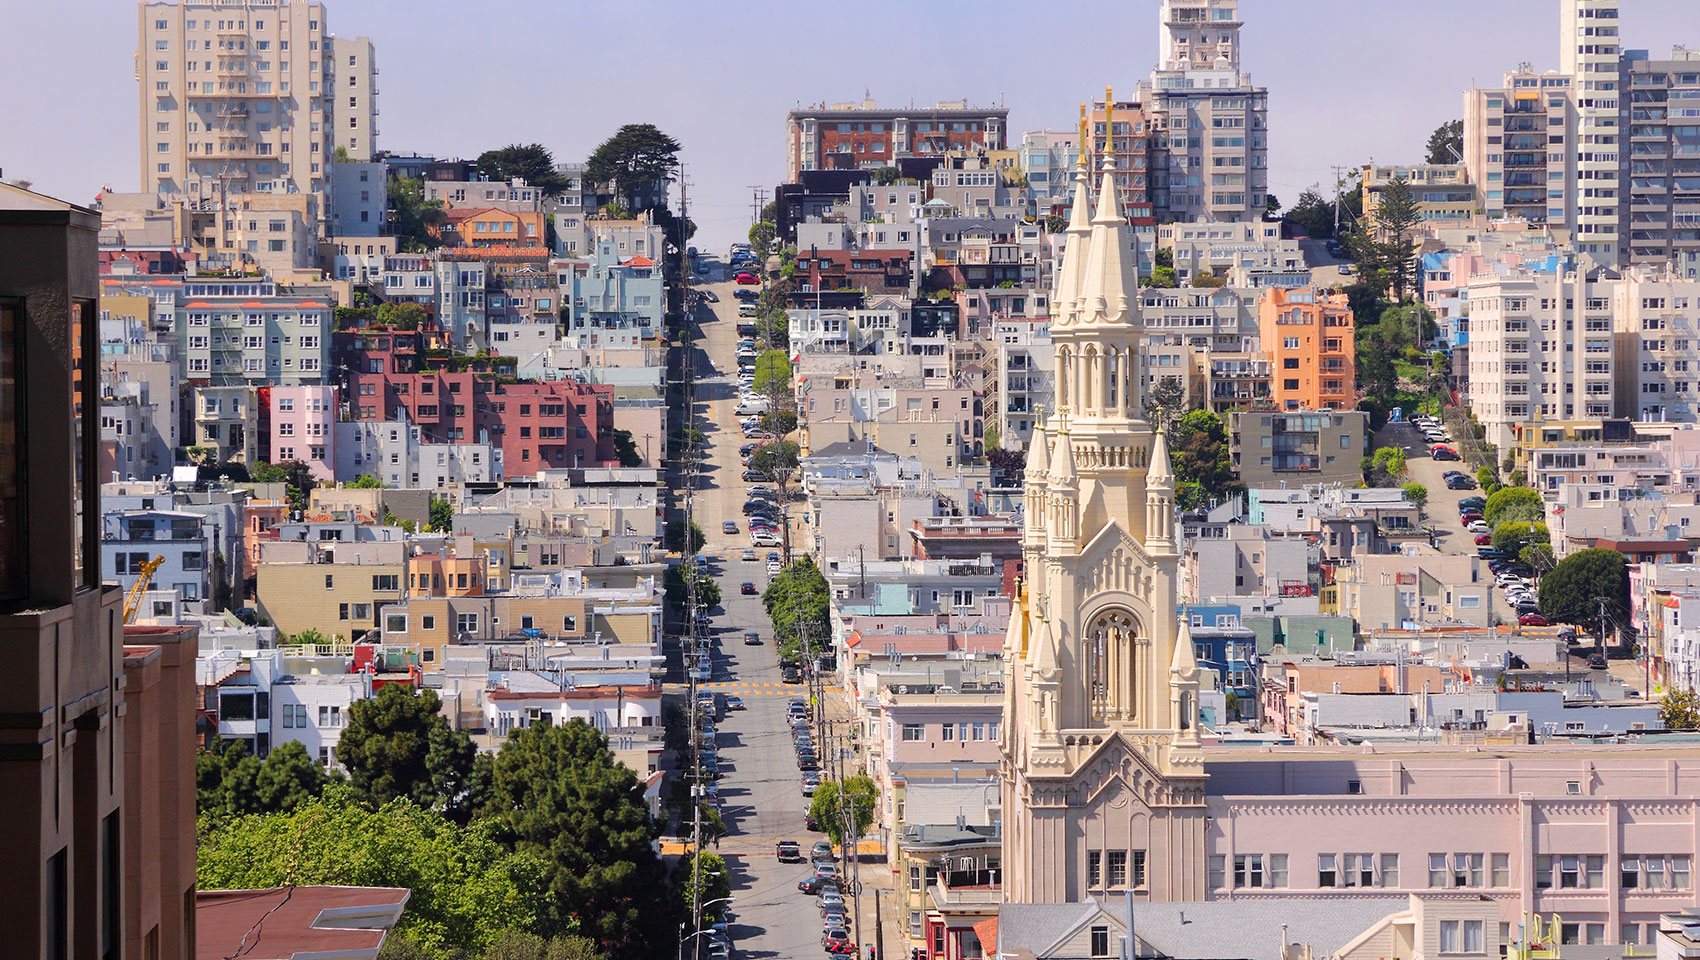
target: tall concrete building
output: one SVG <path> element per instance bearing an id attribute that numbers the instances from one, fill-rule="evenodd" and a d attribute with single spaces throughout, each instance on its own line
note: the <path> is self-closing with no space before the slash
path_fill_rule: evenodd
<path id="1" fill-rule="evenodd" d="M 331 92 L 333 122 L 332 126 L 331 153 L 341 148 L 352 162 L 370 161 L 376 152 L 378 75 L 373 42 L 368 38 L 334 38 L 330 40 L 331 56 L 327 62 L 333 79 Z"/>
<path id="2" fill-rule="evenodd" d="M 1667 60 L 1649 60 L 1642 51 L 1627 51 L 1621 65 L 1623 135 L 1625 140 L 1628 201 L 1621 206 L 1620 234 L 1627 249 L 1627 261 L 1640 264 L 1692 261 L 1700 252 L 1700 52 L 1676 46 Z"/>
<path id="3" fill-rule="evenodd" d="M 285 0 L 185 0 L 181 3 L 145 2 L 138 5 L 138 46 L 135 65 L 139 87 L 140 191 L 208 200 L 247 192 L 322 194 L 335 148 L 343 147 L 351 159 L 370 160 L 376 145 L 376 71 L 371 40 L 332 38 L 323 4 Z"/>
<path id="4" fill-rule="evenodd" d="M 1576 156 L 1569 145 L 1577 138 L 1578 102 L 1574 76 L 1553 72 L 1537 73 L 1526 63 L 1504 77 L 1501 87 L 1468 89 L 1464 96 L 1463 160 L 1469 178 L 1481 193 L 1484 213 L 1490 218 L 1515 217 L 1563 231 L 1575 227 L 1577 212 Z"/>
<path id="5" fill-rule="evenodd" d="M 1238 0 L 1163 0 L 1160 10 L 1159 63 L 1137 94 L 1150 130 L 1151 200 L 1158 220 L 1247 220 L 1263 214 L 1267 189 L 1267 88 L 1253 86 L 1250 75 L 1241 71 Z"/>
<path id="6" fill-rule="evenodd" d="M 1560 72 L 1574 77 L 1577 109 L 1577 131 L 1567 146 L 1575 162 L 1576 218 L 1573 237 L 1578 249 L 1605 264 L 1620 263 L 1619 213 L 1623 195 L 1619 117 L 1620 95 L 1618 21 L 1619 0 L 1561 0 L 1560 43 Z"/>

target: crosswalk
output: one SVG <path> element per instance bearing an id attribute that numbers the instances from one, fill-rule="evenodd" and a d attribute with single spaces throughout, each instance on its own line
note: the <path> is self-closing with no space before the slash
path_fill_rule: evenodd
<path id="1" fill-rule="evenodd" d="M 805 696 L 807 688 L 802 685 L 773 682 L 710 681 L 697 684 L 697 690 L 739 694 L 743 696 Z M 670 686 L 685 686 L 682 684 L 670 684 Z"/>

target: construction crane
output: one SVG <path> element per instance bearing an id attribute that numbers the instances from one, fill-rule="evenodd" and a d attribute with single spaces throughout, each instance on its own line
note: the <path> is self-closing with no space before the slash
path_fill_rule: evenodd
<path id="1" fill-rule="evenodd" d="M 142 596 L 147 590 L 153 576 L 165 559 L 161 554 L 143 564 L 139 570 L 137 579 L 126 596 L 123 608 L 123 624 L 129 624 L 135 616 Z"/>

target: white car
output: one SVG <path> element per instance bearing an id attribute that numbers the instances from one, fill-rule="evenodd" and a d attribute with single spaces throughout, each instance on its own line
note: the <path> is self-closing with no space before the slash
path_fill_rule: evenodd
<path id="1" fill-rule="evenodd" d="M 1478 534 L 1490 532 L 1490 529 L 1484 521 L 1478 520 L 1470 523 L 1464 528 L 1469 532 Z"/>

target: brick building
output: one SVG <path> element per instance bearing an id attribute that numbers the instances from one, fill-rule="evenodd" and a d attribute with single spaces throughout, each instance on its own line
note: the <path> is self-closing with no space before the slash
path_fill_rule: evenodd
<path id="1" fill-rule="evenodd" d="M 345 372 L 344 396 L 349 399 L 349 421 L 406 421 L 419 427 L 423 443 L 488 443 L 501 449 L 508 477 L 533 476 L 538 470 L 600 465 L 616 461 L 613 444 L 613 387 L 564 381 L 513 382 L 513 358 L 439 358 L 426 355 L 417 332 L 378 328 L 338 333 L 335 346 L 340 368 Z"/>
<path id="2" fill-rule="evenodd" d="M 797 269 L 807 271 L 805 291 L 859 289 L 871 295 L 888 294 L 906 295 L 911 289 L 913 252 L 906 250 L 811 250 L 797 258 Z"/>

